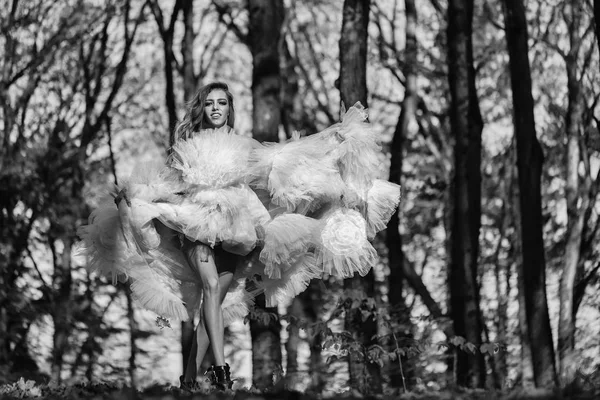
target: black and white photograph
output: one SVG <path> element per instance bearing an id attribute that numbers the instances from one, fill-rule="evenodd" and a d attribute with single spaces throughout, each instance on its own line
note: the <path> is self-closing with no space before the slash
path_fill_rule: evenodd
<path id="1" fill-rule="evenodd" d="M 591 400 L 600 398 L 600 24 L 600 0 L 0 0 L 0 399 L 76 399 L 397 400 Z"/>

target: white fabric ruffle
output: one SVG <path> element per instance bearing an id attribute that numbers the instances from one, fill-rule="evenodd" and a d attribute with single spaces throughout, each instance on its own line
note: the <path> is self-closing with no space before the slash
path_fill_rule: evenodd
<path id="1" fill-rule="evenodd" d="M 228 128 L 205 130 L 173 146 L 167 165 L 152 163 L 140 165 L 124 185 L 131 208 L 123 200 L 117 209 L 110 198 L 91 214 L 88 225 L 80 228 L 81 248 L 88 258 L 88 268 L 130 281 L 134 296 L 142 305 L 164 317 L 185 320 L 197 316 L 202 300 L 202 287 L 198 274 L 189 267 L 180 248 L 183 237 L 213 246 L 221 245 L 224 251 L 245 256 L 259 244 L 263 248 L 249 267 L 238 269 L 223 305 L 225 323 L 246 316 L 258 292 L 264 292 L 268 307 L 286 301 L 305 290 L 311 280 L 327 274 L 342 278 L 366 275 L 377 261 L 377 253 L 369 241 L 386 226 L 400 200 L 400 186 L 378 179 L 380 145 L 376 134 L 368 122 L 367 111 L 358 103 L 346 112 L 341 122 L 311 136 L 293 139 L 285 143 L 261 144 L 250 138 L 236 135 Z M 248 290 L 245 281 L 254 279 L 259 274 L 255 289 Z"/>
<path id="2" fill-rule="evenodd" d="M 377 233 L 386 228 L 388 222 L 399 204 L 401 196 L 401 190 L 399 185 L 387 181 L 376 179 L 367 194 L 367 235 L 369 239 L 373 239 Z"/>

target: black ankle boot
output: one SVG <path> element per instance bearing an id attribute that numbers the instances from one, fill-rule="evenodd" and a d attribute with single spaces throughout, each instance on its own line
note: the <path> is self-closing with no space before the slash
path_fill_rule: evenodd
<path id="1" fill-rule="evenodd" d="M 232 389 L 233 382 L 231 379 L 230 368 L 227 363 L 223 366 L 212 366 L 205 372 L 208 374 L 212 385 L 220 390 Z"/>

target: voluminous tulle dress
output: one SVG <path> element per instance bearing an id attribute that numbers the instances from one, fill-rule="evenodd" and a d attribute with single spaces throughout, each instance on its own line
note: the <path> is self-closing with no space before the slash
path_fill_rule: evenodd
<path id="1" fill-rule="evenodd" d="M 340 122 L 316 134 L 280 143 L 260 143 L 250 138 L 238 135 L 228 128 L 202 130 L 189 139 L 176 142 L 166 163 L 140 165 L 121 189 L 126 190 L 129 201 L 121 201 L 117 207 L 112 198 L 108 198 L 91 214 L 88 224 L 80 228 L 81 249 L 88 259 L 88 268 L 130 280 L 132 293 L 139 303 L 164 318 L 186 320 L 198 313 L 202 299 L 201 278 L 188 264 L 182 250 L 183 240 L 198 241 L 226 252 L 244 256 L 254 251 L 256 256 L 238 266 L 234 275 L 234 281 L 223 303 L 224 323 L 228 323 L 247 314 L 257 293 L 265 293 L 267 306 L 273 306 L 294 297 L 306 289 L 311 280 L 321 278 L 326 274 L 346 279 L 357 273 L 364 276 L 377 261 L 377 253 L 369 241 L 384 228 L 400 201 L 400 186 L 378 178 L 380 147 L 377 136 L 368 122 L 366 110 L 358 103 L 347 111 Z"/>

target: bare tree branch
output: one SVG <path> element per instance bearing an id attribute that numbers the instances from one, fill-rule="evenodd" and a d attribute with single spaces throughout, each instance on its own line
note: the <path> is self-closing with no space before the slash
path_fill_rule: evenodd
<path id="1" fill-rule="evenodd" d="M 227 4 L 222 4 L 217 0 L 212 0 L 212 3 L 217 11 L 219 15 L 219 21 L 227 26 L 228 29 L 233 32 L 238 39 L 244 44 L 249 45 L 248 33 L 244 33 L 240 27 L 235 23 L 235 18 L 233 15 L 231 7 Z M 228 20 L 225 19 L 226 16 Z"/>
<path id="2" fill-rule="evenodd" d="M 88 120 L 82 133 L 80 149 L 84 151 L 100 128 L 101 125 L 107 117 L 116 96 L 121 87 L 127 68 L 127 63 L 133 41 L 140 23 L 143 19 L 146 3 L 142 6 L 136 19 L 133 29 L 129 33 L 129 18 L 130 4 L 128 0 L 126 7 L 124 25 L 124 32 L 125 44 L 120 62 L 118 64 L 115 72 L 115 76 L 112 87 L 103 108 L 95 122 L 92 125 Z"/>
<path id="3" fill-rule="evenodd" d="M 37 263 L 34 258 L 29 246 L 27 246 L 26 250 L 29 257 L 42 283 L 45 288 L 47 293 L 50 293 L 50 288 L 48 283 L 47 283 L 40 270 Z"/>
<path id="4" fill-rule="evenodd" d="M 585 53 L 584 57 L 584 61 L 582 65 L 580 78 L 578 80 L 579 84 L 582 84 L 587 71 L 588 71 L 596 47 L 593 43 L 589 47 Z M 595 20 L 591 19 L 587 29 L 582 38 L 583 43 L 589 35 L 594 33 L 595 27 Z"/>

